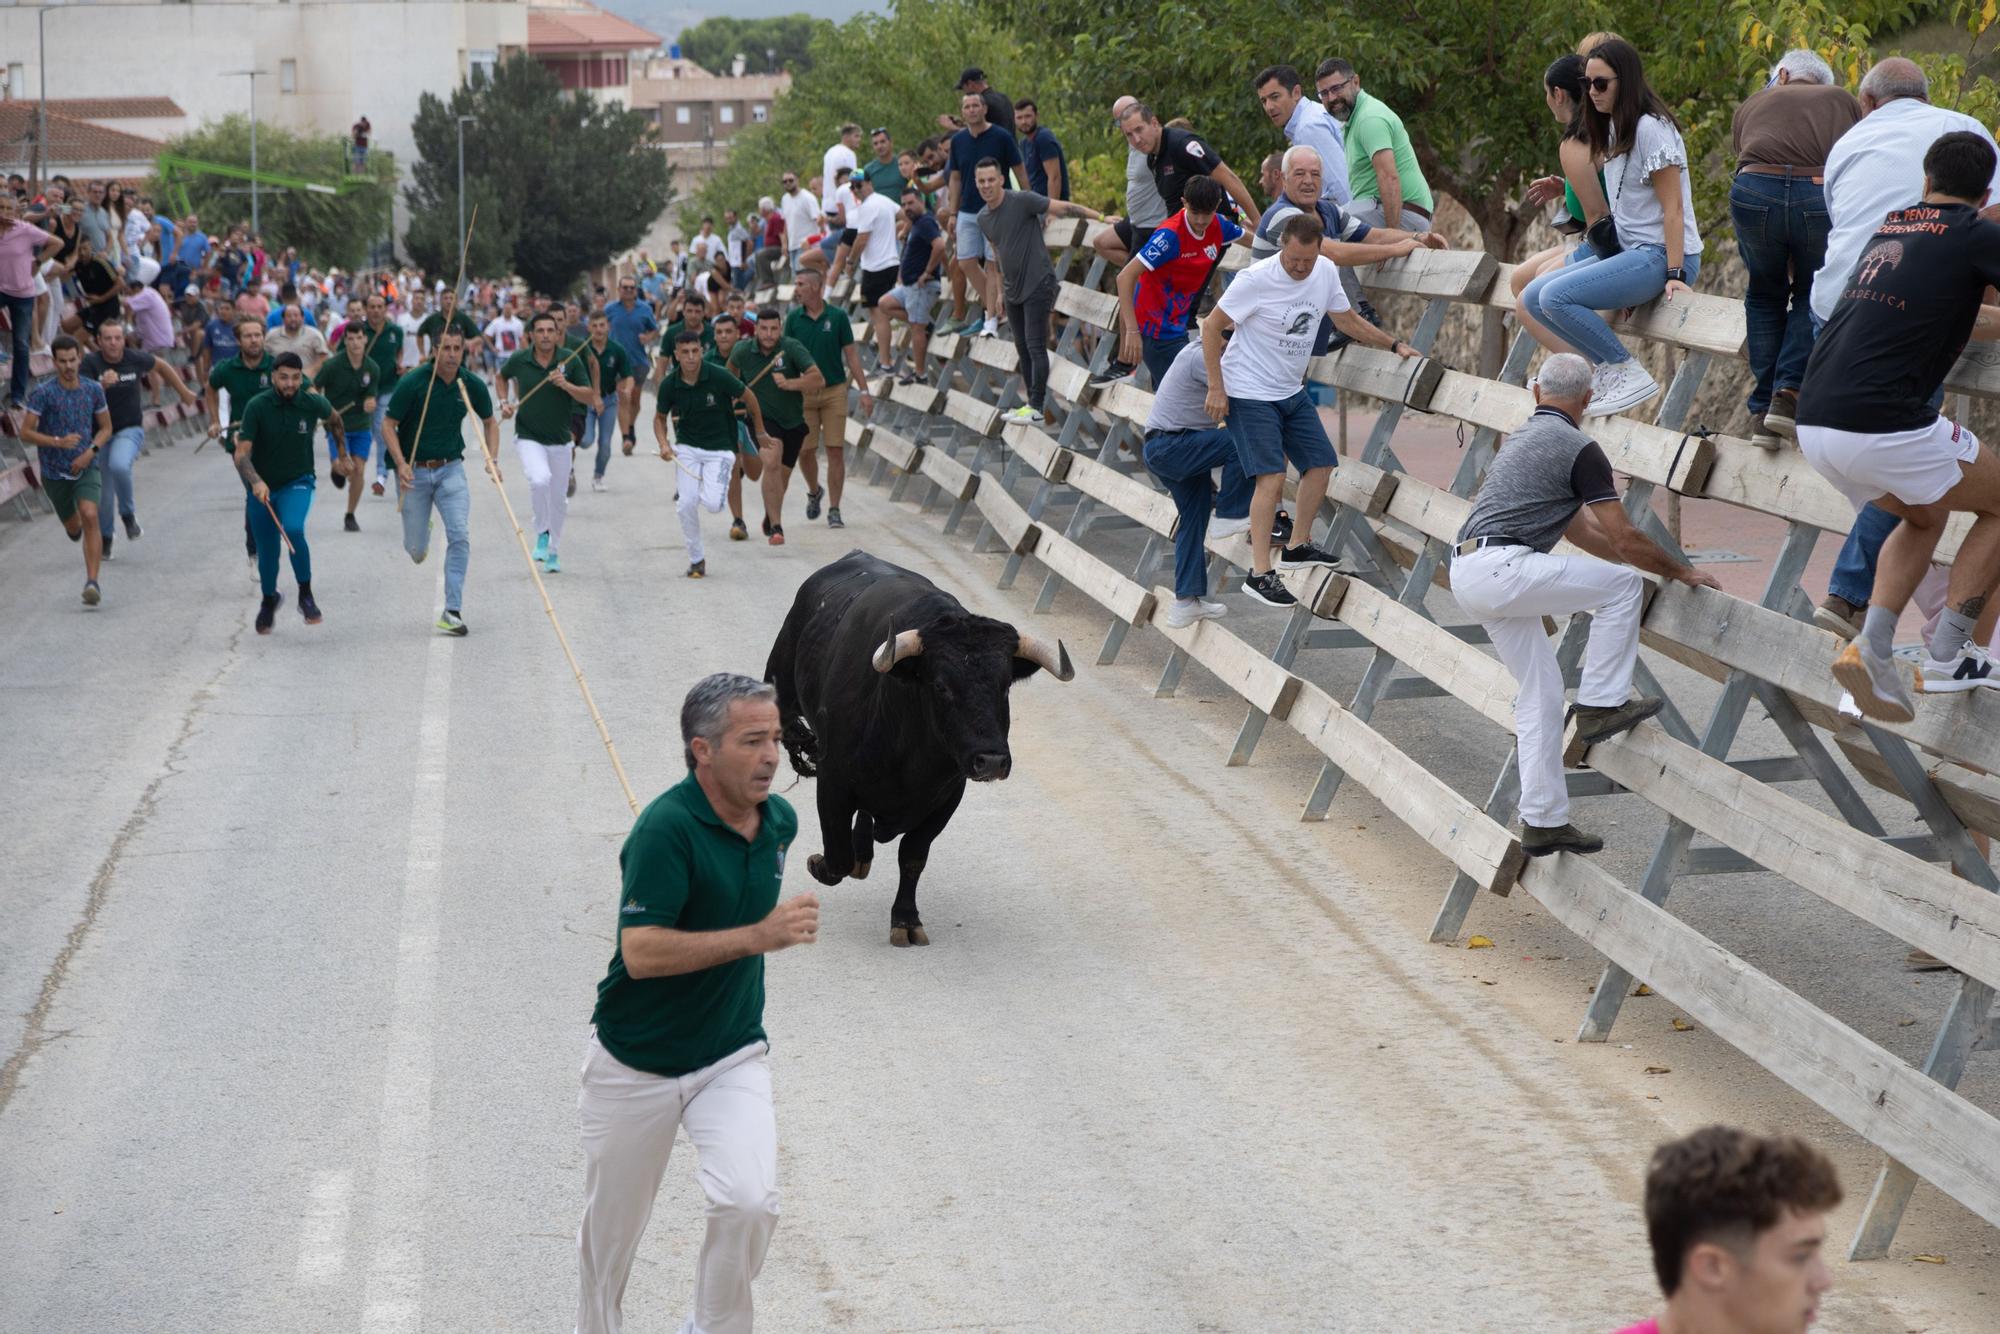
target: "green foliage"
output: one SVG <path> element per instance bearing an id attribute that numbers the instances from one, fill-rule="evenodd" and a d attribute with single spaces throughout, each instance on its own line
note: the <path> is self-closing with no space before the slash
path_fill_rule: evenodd
<path id="1" fill-rule="evenodd" d="M 1002 91 L 1046 97 L 1047 79 L 1033 79 L 1019 40 L 988 17 L 978 0 L 899 0 L 892 14 L 861 14 L 840 25 L 822 24 L 812 37 L 808 63 L 776 103 L 769 124 L 747 127 L 732 140 L 729 162 L 684 211 L 695 220 L 704 212 L 719 217 L 725 208 L 746 208 L 762 195 L 778 195 L 781 172 L 796 169 L 803 180 L 818 174 L 822 153 L 836 141 L 838 126 L 851 120 L 867 129 L 886 125 L 900 149 L 939 131 L 934 119 L 941 111 L 956 114 L 959 97 L 953 86 L 962 67 L 977 64 Z"/>
<path id="2" fill-rule="evenodd" d="M 671 172 L 643 114 L 598 101 L 585 92 L 566 96 L 554 75 L 524 55 L 498 65 L 490 79 L 479 71 L 446 102 L 424 93 L 412 129 L 420 154 L 405 195 L 411 216 L 405 245 L 415 261 L 435 275 L 458 272 L 458 115 L 478 117 L 464 127 L 467 214 L 479 205 L 466 267 L 469 273 L 515 272 L 538 290 L 560 294 L 586 270 L 635 244 L 671 197 Z"/>
<path id="3" fill-rule="evenodd" d="M 810 45 L 816 32 L 827 23 L 804 12 L 765 19 L 744 19 L 722 16 L 708 18 L 682 31 L 678 40 L 684 57 L 715 74 L 729 74 L 733 58 L 740 53 L 746 58 L 746 73 L 778 73 L 790 68 L 796 75 L 811 66 Z"/>
<path id="4" fill-rule="evenodd" d="M 258 202 L 263 235 L 274 244 L 294 246 L 308 265 L 353 268 L 363 263 L 369 242 L 388 231 L 395 172 L 390 153 L 371 151 L 365 185 L 352 186 L 337 196 L 261 185 Z M 259 172 L 293 177 L 337 187 L 349 179 L 346 140 L 340 136 L 302 136 L 260 121 L 257 130 Z M 222 232 L 235 223 L 250 224 L 251 198 L 244 180 L 177 170 L 173 187 L 155 176 L 147 190 L 157 201 L 179 200 L 178 189 L 185 189 L 189 205 L 209 232 Z M 167 147 L 173 155 L 247 169 L 250 161 L 250 122 L 238 113 L 173 139 Z"/>

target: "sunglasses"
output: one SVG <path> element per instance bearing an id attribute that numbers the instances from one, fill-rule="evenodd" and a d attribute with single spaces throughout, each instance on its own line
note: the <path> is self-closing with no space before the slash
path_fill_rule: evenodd
<path id="1" fill-rule="evenodd" d="M 870 132 L 871 138 L 874 136 L 889 136 L 889 130 L 885 127 L 877 127 Z"/>
<path id="2" fill-rule="evenodd" d="M 1611 77 L 1594 77 L 1586 80 L 1587 87 L 1592 91 L 1600 93 L 1607 92 L 1617 81 L 1615 76 Z"/>

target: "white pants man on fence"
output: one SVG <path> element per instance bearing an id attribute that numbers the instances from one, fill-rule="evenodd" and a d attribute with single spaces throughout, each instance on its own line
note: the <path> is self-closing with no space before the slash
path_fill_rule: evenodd
<path id="1" fill-rule="evenodd" d="M 1478 619 L 1519 687 L 1515 707 L 1523 849 L 1531 856 L 1599 851 L 1602 841 L 1571 826 L 1563 770 L 1563 682 L 1561 669 L 1543 626 L 1543 617 L 1589 613 L 1592 621 L 1575 704 L 1580 739 L 1588 745 L 1612 737 L 1660 711 L 1662 699 L 1630 698 L 1644 588 L 1638 569 L 1697 586 L 1719 587 L 1712 578 L 1674 559 L 1633 526 L 1621 506 L 1609 459 L 1578 426 L 1590 398 L 1590 365 L 1572 353 L 1550 357 L 1533 385 L 1537 409 L 1503 444 L 1484 481 L 1471 514 L 1458 534 L 1450 574 L 1452 592 L 1464 609 Z M 1602 559 L 1551 553 L 1563 537 Z"/>

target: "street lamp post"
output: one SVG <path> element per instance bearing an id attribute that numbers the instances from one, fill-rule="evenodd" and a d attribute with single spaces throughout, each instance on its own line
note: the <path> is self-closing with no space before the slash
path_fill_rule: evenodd
<path id="1" fill-rule="evenodd" d="M 268 75 L 269 71 L 260 69 L 223 72 L 223 77 L 247 77 L 250 81 L 250 155 L 252 222 L 252 236 L 261 235 L 261 223 L 259 185 L 257 174 L 258 163 L 257 142 L 257 121 L 255 91 L 255 78 L 261 75 Z"/>
<path id="2" fill-rule="evenodd" d="M 466 208 L 464 174 L 464 125 L 469 122 L 477 123 L 478 117 L 470 115 L 458 115 L 457 120 L 457 133 L 458 167 L 457 182 L 458 210 L 458 234 L 463 247 L 466 234 Z"/>

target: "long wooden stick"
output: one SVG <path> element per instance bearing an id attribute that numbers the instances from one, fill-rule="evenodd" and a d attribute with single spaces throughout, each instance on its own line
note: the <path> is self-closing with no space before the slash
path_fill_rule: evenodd
<path id="1" fill-rule="evenodd" d="M 640 807 L 608 728 L 595 702 L 582 669 L 564 632 L 548 594 L 540 572 L 536 567 L 532 551 L 502 482 L 489 467 L 486 472 L 493 480 L 530 572 L 549 621 L 556 634 L 587 708 L 602 740 L 628 804 L 635 816 L 640 813 Z M 478 419 L 462 379 L 455 382 L 469 417 Z"/>
<path id="2" fill-rule="evenodd" d="M 296 550 L 290 541 L 274 508 L 267 496 L 261 502 L 269 514 L 275 526 L 288 553 L 296 559 Z"/>
<path id="3" fill-rule="evenodd" d="M 521 409 L 541 388 L 551 382 L 550 376 L 545 374 L 544 378 L 535 385 L 514 404 L 514 411 L 517 416 Z M 587 342 L 577 346 L 568 355 L 561 358 L 550 368 L 551 373 L 556 367 L 565 365 L 581 353 L 588 346 Z M 595 385 L 592 392 L 597 392 Z"/>
<path id="4" fill-rule="evenodd" d="M 429 403 L 437 378 L 435 350 L 429 363 L 430 373 L 426 387 L 415 438 L 407 455 L 410 464 L 415 464 L 417 451 L 421 446 L 421 438 Z M 476 224 L 478 205 L 474 204 L 465 236 L 462 241 L 460 263 L 452 291 L 456 300 L 456 294 L 462 290 L 470 237 Z M 445 318 L 439 337 L 440 342 L 444 332 L 451 331 L 451 318 Z M 405 492 L 399 486 L 398 499 L 398 511 L 400 515 L 404 502 Z"/>

